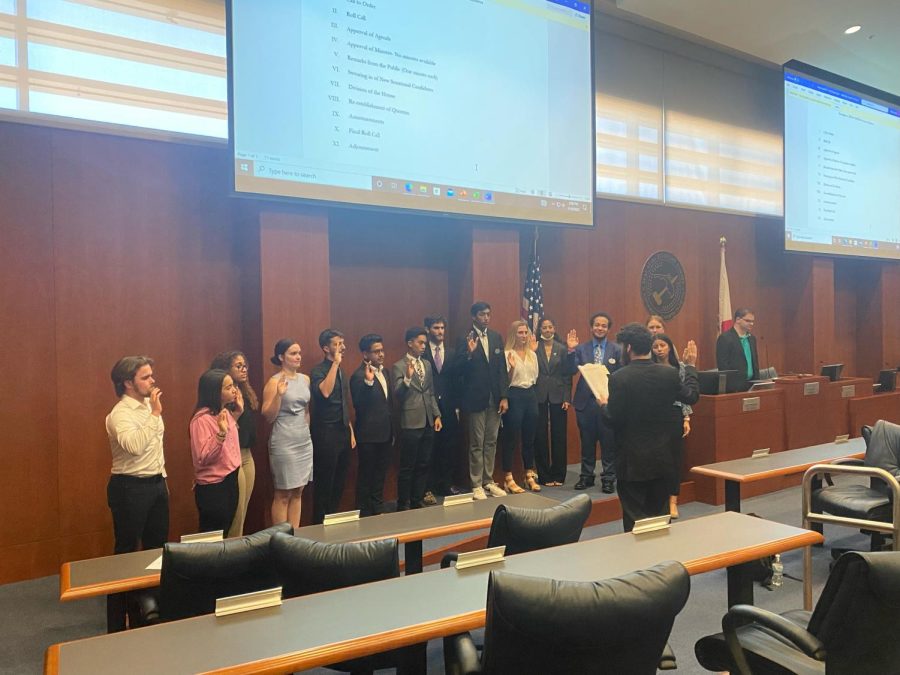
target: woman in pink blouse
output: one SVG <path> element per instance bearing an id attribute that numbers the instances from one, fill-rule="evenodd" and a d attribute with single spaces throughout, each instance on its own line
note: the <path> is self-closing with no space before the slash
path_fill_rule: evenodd
<path id="1" fill-rule="evenodd" d="M 244 410 L 242 397 L 231 376 L 223 370 L 211 369 L 201 375 L 198 385 L 198 396 L 194 415 L 190 423 L 191 450 L 194 468 L 194 493 L 199 515 L 199 532 L 220 530 L 227 531 L 233 520 L 238 505 L 238 472 L 241 462 L 241 456 L 236 420 Z"/>

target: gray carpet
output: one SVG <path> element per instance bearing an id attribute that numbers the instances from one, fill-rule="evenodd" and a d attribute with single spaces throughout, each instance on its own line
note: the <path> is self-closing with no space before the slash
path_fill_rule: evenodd
<path id="1" fill-rule="evenodd" d="M 0 672 L 21 675 L 42 673 L 44 651 L 49 644 L 102 634 L 105 629 L 105 603 L 101 598 L 64 603 L 58 601 L 58 576 L 28 581 L 0 586 Z M 677 655 L 680 674 L 704 673 L 694 657 L 693 646 L 698 637 L 719 631 L 721 616 L 726 610 L 726 579 L 724 570 L 692 577 L 691 595 L 685 608 L 676 620 L 670 642 Z M 743 501 L 743 510 L 782 523 L 800 526 L 800 488 L 787 490 Z M 785 578 L 782 589 L 771 591 L 756 586 L 756 605 L 775 611 L 802 607 L 802 583 Z M 827 545 L 866 549 L 868 539 L 851 529 L 826 527 Z M 827 548 L 814 549 L 815 599 L 827 578 L 830 555 Z M 680 507 L 682 519 L 702 516 L 723 509 L 699 503 L 690 503 Z M 802 552 L 787 553 L 783 558 L 786 575 L 802 578 Z M 434 640 L 428 645 L 429 673 L 439 673 L 443 671 L 440 641 Z M 621 522 L 616 522 L 588 528 L 582 538 L 595 538 L 621 532 Z M 558 499 L 566 499 L 574 491 L 564 488 L 544 489 L 543 494 Z M 441 539 L 426 543 L 426 550 L 450 544 L 453 539 Z M 595 499 L 601 496 L 597 487 L 588 492 Z M 568 485 L 572 486 L 577 478 L 570 473 Z M 315 673 L 335 672 L 316 668 Z"/>

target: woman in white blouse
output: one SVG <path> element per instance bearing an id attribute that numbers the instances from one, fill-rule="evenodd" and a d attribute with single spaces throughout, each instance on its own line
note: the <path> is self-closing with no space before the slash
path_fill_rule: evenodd
<path id="1" fill-rule="evenodd" d="M 536 342 L 534 335 L 524 321 L 518 320 L 511 323 L 506 343 L 506 355 L 509 378 L 508 401 L 508 409 L 503 418 L 504 432 L 502 460 L 505 477 L 505 489 L 511 493 L 521 493 L 525 491 L 516 483 L 512 473 L 514 451 L 520 437 L 526 486 L 533 491 L 540 491 L 541 487 L 537 480 L 534 459 L 534 445 L 538 415 L 538 405 L 535 389 L 538 373 L 538 364 L 535 352 Z"/>

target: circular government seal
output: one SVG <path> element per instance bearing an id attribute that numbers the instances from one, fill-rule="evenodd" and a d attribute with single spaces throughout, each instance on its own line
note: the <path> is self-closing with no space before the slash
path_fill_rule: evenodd
<path id="1" fill-rule="evenodd" d="M 644 265 L 641 276 L 641 297 L 645 306 L 649 313 L 658 315 L 667 320 L 675 316 L 682 308 L 686 292 L 686 284 L 684 272 L 682 265 L 674 255 L 668 252 L 660 251 L 650 256 Z"/>

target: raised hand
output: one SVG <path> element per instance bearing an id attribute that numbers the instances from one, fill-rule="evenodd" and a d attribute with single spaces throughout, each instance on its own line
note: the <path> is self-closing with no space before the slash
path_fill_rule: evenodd
<path id="1" fill-rule="evenodd" d="M 528 346 L 530 350 L 535 351 L 538 345 L 538 341 L 536 335 L 533 333 L 529 333 Z"/>
<path id="2" fill-rule="evenodd" d="M 339 365 L 340 365 L 342 361 L 343 355 L 343 351 L 342 349 L 338 349 L 335 353 L 333 357 L 333 362 Z"/>
<path id="3" fill-rule="evenodd" d="M 371 363 L 366 362 L 365 367 L 364 377 L 367 382 L 372 382 L 375 378 L 375 370 Z"/>
<path id="4" fill-rule="evenodd" d="M 508 351 L 507 356 L 508 370 L 511 371 L 515 369 L 516 365 L 516 361 L 515 356 L 513 351 Z"/>
<path id="5" fill-rule="evenodd" d="M 407 359 L 406 364 L 406 379 L 411 379 L 415 371 L 415 361 L 411 359 Z"/>
<path id="6" fill-rule="evenodd" d="M 243 413 L 244 409 L 244 402 L 243 395 L 239 387 L 235 387 L 235 393 L 236 395 L 234 403 L 233 416 L 236 420 Z"/>
<path id="7" fill-rule="evenodd" d="M 152 387 L 150 394 L 150 401 L 151 415 L 160 416 L 162 412 L 162 406 L 161 399 L 162 393 L 161 389 L 157 387 Z"/>
<path id="8" fill-rule="evenodd" d="M 689 340 L 684 349 L 682 359 L 685 365 L 696 366 L 698 352 L 696 344 L 693 340 Z"/>
<path id="9" fill-rule="evenodd" d="M 567 347 L 570 351 L 575 349 L 578 345 L 579 341 L 576 330 L 574 328 L 568 332 L 566 340 Z"/>
<path id="10" fill-rule="evenodd" d="M 286 375 L 282 374 L 277 383 L 277 392 L 280 397 L 285 394 L 288 388 L 288 381 Z"/>
<path id="11" fill-rule="evenodd" d="M 219 413 L 217 417 L 217 422 L 220 435 L 221 434 L 227 434 L 228 430 L 228 418 L 229 412 L 226 408 L 222 408 Z"/>
<path id="12" fill-rule="evenodd" d="M 468 350 L 470 354 L 476 349 L 478 345 L 478 340 L 473 330 L 467 336 L 467 344 Z"/>

